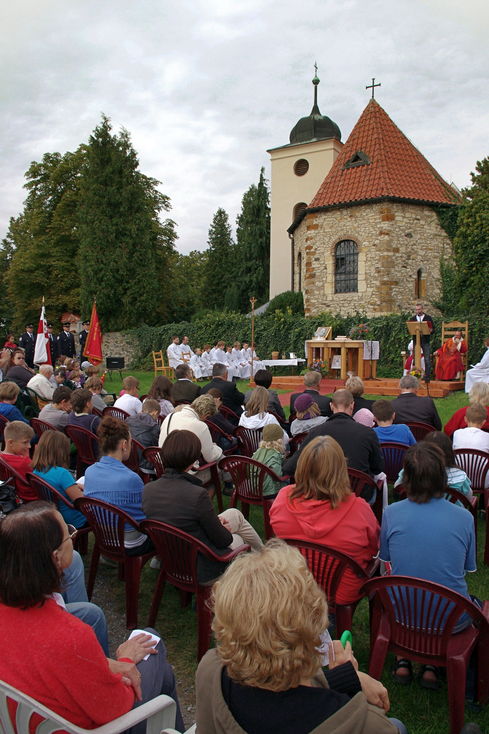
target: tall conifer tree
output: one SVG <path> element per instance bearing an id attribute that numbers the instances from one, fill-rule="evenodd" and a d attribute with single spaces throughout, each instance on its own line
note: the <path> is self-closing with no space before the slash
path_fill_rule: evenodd
<path id="1" fill-rule="evenodd" d="M 228 215 L 224 209 L 219 208 L 214 215 L 208 234 L 207 262 L 205 270 L 205 303 L 201 305 L 210 309 L 222 310 L 233 306 L 229 302 L 233 285 L 230 281 L 230 274 L 233 268 L 234 246 Z"/>
<path id="2" fill-rule="evenodd" d="M 137 155 L 125 130 L 116 135 L 112 134 L 110 120 L 104 116 L 90 137 L 87 149 L 87 158 L 81 181 L 79 215 L 80 256 L 79 263 L 82 313 L 89 314 L 93 299 L 97 298 L 97 309 L 105 331 L 133 327 L 143 322 L 153 324 L 165 316 L 165 305 L 169 300 L 169 288 L 163 288 L 163 280 L 176 235 L 173 222 L 167 219 L 163 226 L 158 219 L 159 212 L 170 208 L 169 199 L 157 190 L 157 181 L 139 172 Z"/>
<path id="3" fill-rule="evenodd" d="M 269 192 L 262 167 L 257 185 L 253 184 L 243 196 L 241 211 L 237 218 L 237 259 L 239 274 L 236 284 L 239 309 L 245 312 L 249 310 L 249 299 L 252 295 L 257 298 L 259 304 L 268 301 L 269 285 L 270 247 L 270 219 Z"/>

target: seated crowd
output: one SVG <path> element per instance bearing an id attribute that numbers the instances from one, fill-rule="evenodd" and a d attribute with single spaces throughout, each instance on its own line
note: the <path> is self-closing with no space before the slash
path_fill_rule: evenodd
<path id="1" fill-rule="evenodd" d="M 0 386 L 0 416 L 4 416 L 2 462 L 13 469 L 20 506 L 0 520 L 0 623 L 27 631 L 5 642 L 0 661 L 0 678 L 82 727 L 100 726 L 162 692 L 177 700 L 176 729 L 184 731 L 173 672 L 162 639 L 155 646 L 150 630 L 122 643 L 110 659 L 104 612 L 87 600 L 82 562 L 71 541 L 88 525 L 78 498 L 96 498 L 125 511 L 130 519 L 123 530 L 126 556 L 155 554 L 150 567 L 161 567 L 150 537 L 138 527 L 145 518 L 162 521 L 198 539 L 219 557 L 247 545 L 254 552 L 241 554 L 231 565 L 198 556 L 198 582 L 213 585 L 215 647 L 202 658 L 197 673 L 197 723 L 202 732 L 299 733 L 328 731 L 407 732 L 403 722 L 388 718 L 389 699 L 385 686 L 359 670 L 350 646 L 335 640 L 329 644 L 329 668 L 325 671 L 324 642 L 335 629 L 335 614 L 328 616 L 327 601 L 297 550 L 278 538 L 314 543 L 344 553 L 368 575 L 381 559 L 392 574 L 412 576 L 443 585 L 482 606 L 482 602 L 469 594 L 464 574 L 476 571 L 474 517 L 458 503 L 448 502 L 448 487 L 472 498 L 469 477 L 456 465 L 454 448 L 489 449 L 487 428 L 489 392 L 474 384 L 464 415 L 454 414 L 443 430 L 433 400 L 417 396 L 417 378 L 403 376 L 396 400 L 366 401 L 361 380 L 353 377 L 330 397 L 320 395 L 318 373 L 306 373 L 303 392 L 291 395 L 289 423 L 267 370 L 256 371 L 254 388 L 243 395 L 231 376 L 242 376 L 237 360 L 251 373 L 251 358 L 238 342 L 229 352 L 218 341 L 209 371 L 196 369 L 209 349 L 191 351 L 187 338 L 174 338 L 168 350 L 175 369 L 175 382 L 156 376 L 147 396 L 140 400 L 138 379 L 128 376 L 111 411 L 101 417 L 103 383 L 98 374 L 76 375 L 77 366 L 56 376 L 50 368 L 33 374 L 14 349 Z M 266 543 L 236 506 L 217 513 L 212 502 L 219 481 L 232 485 L 226 472 L 211 470 L 225 455 L 245 452 L 239 437 L 241 428 L 259 433 L 249 476 L 264 464 L 277 476 L 267 475 L 261 488 L 275 539 Z M 377 490 L 361 496 L 353 491 L 349 469 L 365 473 L 380 486 L 385 479 L 382 443 L 400 444 L 406 451 L 396 484 L 403 498 L 384 507 L 381 523 L 373 510 Z M 76 426 L 90 431 L 101 457 L 76 476 L 74 451 L 64 430 Z M 19 394 L 37 376 L 35 392 L 46 402 L 38 417 L 53 428 L 37 436 L 19 406 Z M 334 603 L 355 604 L 361 597 L 363 580 L 347 568 Z M 67 501 L 54 505 L 40 501 L 30 479 L 31 473 L 49 483 Z M 393 675 L 401 684 L 413 680 L 412 661 L 398 655 Z M 421 668 L 420 685 L 432 689 L 440 687 L 440 670 L 430 664 Z M 434 429 L 418 442 L 406 423 L 427 422 Z M 159 446 L 160 470 L 141 450 Z M 129 466 L 133 441 L 137 441 L 139 467 Z M 466 614 L 458 621 L 456 632 L 466 629 L 472 620 Z M 204 387 L 195 383 L 197 376 L 212 376 Z M 144 734 L 144 722 L 132 731 Z M 48 640 L 50 661 L 43 651 Z"/>

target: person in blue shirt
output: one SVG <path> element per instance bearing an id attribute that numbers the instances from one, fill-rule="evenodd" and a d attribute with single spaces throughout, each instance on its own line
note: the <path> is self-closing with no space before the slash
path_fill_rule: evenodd
<path id="1" fill-rule="evenodd" d="M 444 455 L 440 447 L 430 442 L 421 442 L 407 449 L 404 460 L 404 482 L 407 498 L 386 507 L 383 514 L 380 539 L 380 560 L 392 563 L 392 574 L 416 577 L 442 585 L 470 599 L 465 574 L 476 571 L 475 535 L 473 517 L 467 510 L 445 500 L 447 481 Z M 438 670 L 433 666 L 424 666 L 420 683 L 423 687 L 435 689 L 439 687 Z M 402 658 L 397 660 L 394 676 L 400 682 L 408 682 L 412 679 L 411 662 Z M 455 631 L 459 631 L 470 624 L 470 617 L 465 613 L 459 620 Z M 476 603 L 481 605 L 477 599 L 471 598 Z"/>
<path id="2" fill-rule="evenodd" d="M 85 473 L 84 486 L 84 495 L 107 502 L 125 511 L 137 524 L 146 518 L 142 508 L 142 494 L 144 483 L 140 476 L 125 466 L 123 462 L 129 458 L 131 450 L 131 437 L 128 425 L 124 422 L 111 416 L 104 416 L 97 430 L 102 457 L 98 462 L 88 467 Z M 154 548 L 149 538 L 131 525 L 126 522 L 125 533 L 125 550 L 128 555 L 141 555 L 149 552 Z"/>
<path id="3" fill-rule="evenodd" d="M 15 405 L 20 391 L 20 387 L 16 383 L 8 381 L 0 383 L 0 414 L 2 415 L 10 421 L 21 421 L 28 424 L 29 422 Z"/>
<path id="4" fill-rule="evenodd" d="M 416 444 L 416 440 L 409 427 L 405 424 L 394 424 L 395 416 L 395 412 L 391 401 L 382 399 L 376 401 L 371 408 L 378 426 L 374 428 L 380 442 L 393 442 L 405 444 L 410 446 Z"/>
<path id="5" fill-rule="evenodd" d="M 54 429 L 49 431 L 43 432 L 35 449 L 33 460 L 34 473 L 54 487 L 63 496 L 72 503 L 84 494 L 69 470 L 70 462 L 70 442 L 67 436 L 59 430 Z M 84 527 L 87 523 L 85 516 L 77 510 L 60 501 L 57 508 L 66 523 L 78 528 Z"/>

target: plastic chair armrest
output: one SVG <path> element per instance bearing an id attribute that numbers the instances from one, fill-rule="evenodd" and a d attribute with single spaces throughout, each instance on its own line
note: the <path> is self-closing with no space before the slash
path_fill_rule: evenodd
<path id="1" fill-rule="evenodd" d="M 206 549 L 206 553 L 211 559 L 226 563 L 232 561 L 235 557 L 241 553 L 245 552 L 249 552 L 251 550 L 251 546 L 247 544 L 243 544 L 229 553 L 225 555 L 219 555 L 215 553 L 210 549 Z M 199 549 L 199 552 L 205 552 L 204 549 Z"/>
<path id="2" fill-rule="evenodd" d="M 367 566 L 365 570 L 366 575 L 370 578 L 378 574 L 380 567 L 380 559 L 377 555 Z"/>
<path id="3" fill-rule="evenodd" d="M 104 725 L 95 729 L 96 734 L 119 734 L 119 732 L 123 732 L 138 723 L 147 719 L 146 730 L 146 734 L 160 734 L 162 728 L 168 725 L 174 725 L 176 713 L 176 704 L 174 700 L 166 695 L 160 695 L 123 715 Z"/>

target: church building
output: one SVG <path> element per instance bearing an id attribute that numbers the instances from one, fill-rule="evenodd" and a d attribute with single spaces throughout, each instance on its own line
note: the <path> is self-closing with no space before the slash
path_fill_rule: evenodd
<path id="1" fill-rule="evenodd" d="M 456 206 L 460 201 L 460 194 L 444 180 L 394 123 L 373 96 L 344 144 L 338 126 L 328 118 L 320 114 L 317 102 L 317 88 L 319 78 L 314 78 L 314 105 L 310 116 L 300 120 L 290 134 L 290 144 L 270 150 L 272 171 L 270 296 L 288 290 L 303 291 L 306 315 L 328 311 L 345 315 L 358 311 L 372 316 L 412 309 L 414 300 L 421 299 L 428 303 L 439 298 L 441 289 L 440 260 L 452 256 L 451 243 L 437 216 L 436 208 Z"/>

